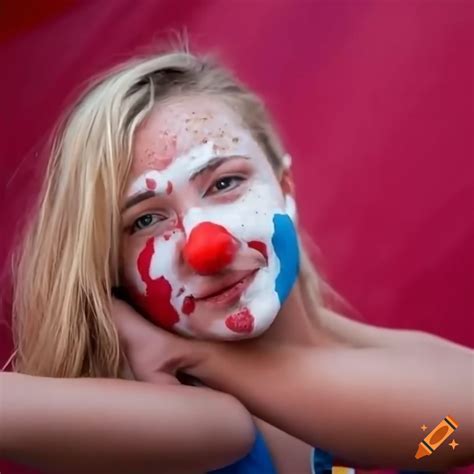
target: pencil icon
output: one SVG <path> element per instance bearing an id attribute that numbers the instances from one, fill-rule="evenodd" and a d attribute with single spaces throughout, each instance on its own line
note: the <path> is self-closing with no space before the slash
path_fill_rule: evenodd
<path id="1" fill-rule="evenodd" d="M 418 449 L 415 455 L 416 459 L 431 455 L 459 426 L 457 422 L 450 416 L 446 416 L 419 444 Z"/>

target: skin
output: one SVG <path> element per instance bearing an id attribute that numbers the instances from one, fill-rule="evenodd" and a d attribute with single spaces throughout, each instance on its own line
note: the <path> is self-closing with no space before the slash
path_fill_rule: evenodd
<path id="1" fill-rule="evenodd" d="M 188 336 L 215 339 L 238 339 L 258 336 L 270 326 L 296 279 L 298 267 L 296 234 L 291 220 L 286 213 L 287 199 L 267 158 L 234 109 L 221 99 L 203 96 L 174 98 L 156 107 L 139 129 L 135 137 L 132 168 L 122 206 L 123 212 L 122 264 L 124 285 L 132 302 L 151 320 L 163 327 Z M 276 218 L 284 220 L 286 227 L 277 225 Z M 277 241 L 286 245 L 284 253 Z M 278 287 L 277 278 L 285 282 Z"/>
<path id="2" fill-rule="evenodd" d="M 188 387 L 179 384 L 175 377 L 165 372 L 175 361 L 171 359 L 163 362 L 149 379 L 155 386 L 128 381 L 89 379 L 66 380 L 24 376 L 19 374 L 0 374 L 1 394 L 2 435 L 0 439 L 0 451 L 4 457 L 54 472 L 153 472 L 186 473 L 203 472 L 230 464 L 244 455 L 251 447 L 254 431 L 250 416 L 233 397 L 207 389 Z M 229 107 L 221 105 L 220 110 L 214 110 L 212 102 L 206 116 L 193 117 L 193 111 L 183 110 L 179 103 L 168 109 L 167 121 L 159 114 L 152 115 L 148 123 L 152 128 L 142 127 L 137 136 L 130 186 L 147 170 L 164 171 L 172 165 L 173 159 L 192 149 L 206 137 L 214 141 L 213 152 L 234 156 L 238 142 L 248 139 L 248 133 L 237 126 L 238 118 Z M 124 236 L 122 240 L 122 268 L 134 268 L 148 236 L 140 232 L 132 235 L 128 229 L 138 216 L 150 210 L 163 210 L 165 197 L 167 206 L 166 230 L 154 228 L 160 236 L 170 231 L 187 208 L 197 204 L 201 187 L 211 186 L 213 168 L 196 176 L 180 187 L 177 182 L 175 192 L 165 188 L 163 195 L 153 197 L 150 201 L 138 200 L 132 194 L 122 205 L 124 209 Z M 266 183 L 278 183 L 264 157 L 252 165 L 244 156 L 220 164 L 220 172 L 266 176 Z M 266 264 L 260 251 L 247 246 L 240 249 L 231 272 L 238 274 Z M 212 122 L 213 113 L 217 118 L 212 129 L 206 136 L 199 132 L 178 141 L 171 131 L 189 118 L 189 126 L 195 127 L 207 121 Z M 230 276 L 220 275 L 218 279 L 209 277 L 196 289 L 205 293 Z M 222 134 L 217 124 L 226 120 L 222 113 L 234 122 L 232 137 Z M 223 197 L 213 198 L 213 203 L 225 204 L 236 200 L 239 192 L 232 192 Z M 198 317 L 193 332 L 206 334 L 207 324 L 202 326 Z M 284 206 L 283 193 L 275 193 L 275 207 Z M 166 128 L 162 132 L 153 128 L 154 118 Z M 165 354 L 173 354 L 173 349 L 165 345 L 159 351 Z M 190 270 L 178 265 L 176 271 L 194 275 Z M 130 374 L 125 369 L 123 375 L 128 378 L 137 377 L 140 371 Z M 200 108 L 203 104 L 194 100 L 187 107 Z M 259 150 L 253 140 L 249 148 L 258 154 Z M 225 316 L 225 311 L 214 311 L 216 318 Z M 35 398 L 23 396 L 34 391 Z M 147 351 L 137 349 L 144 358 Z M 200 316 L 205 316 L 208 311 L 203 309 Z M 110 428 L 104 433 L 104 425 Z M 128 274 L 124 271 L 125 282 Z"/>
<path id="3" fill-rule="evenodd" d="M 184 371 L 198 378 L 207 385 L 235 396 L 257 417 L 307 443 L 337 454 L 350 466 L 445 471 L 456 466 L 471 464 L 474 460 L 474 417 L 472 399 L 474 383 L 474 351 L 434 336 L 415 331 L 385 329 L 354 322 L 343 316 L 327 310 L 320 311 L 319 319 L 310 321 L 305 311 L 290 313 L 288 318 L 279 316 L 272 327 L 260 338 L 230 344 L 183 339 L 163 331 L 146 321 L 124 304 L 113 315 L 123 342 L 128 345 L 127 358 L 133 371 L 139 380 L 151 380 L 164 359 L 175 362 L 166 366 L 169 376 Z M 460 445 L 454 450 L 445 443 L 430 456 L 417 460 L 414 456 L 419 443 L 427 435 L 420 428 L 424 423 L 432 430 L 448 414 L 459 422 L 459 427 L 452 437 Z M 165 355 L 153 348 L 165 340 L 171 351 Z M 296 335 L 287 339 L 290 326 Z M 362 426 L 361 431 L 352 428 Z"/>
<path id="4" fill-rule="evenodd" d="M 252 446 L 254 431 L 250 416 L 234 398 L 214 391 L 168 383 L 170 377 L 160 371 L 153 378 L 155 385 L 133 381 L 90 378 L 66 379 L 26 376 L 22 374 L 0 372 L 0 457 L 31 466 L 49 473 L 112 473 L 117 474 L 161 472 L 176 474 L 203 473 L 231 463 L 243 456 Z"/>
<path id="5" fill-rule="evenodd" d="M 137 132 L 134 143 L 132 168 L 128 180 L 127 191 L 122 202 L 124 231 L 122 241 L 122 264 L 124 284 L 133 303 L 153 322 L 163 326 L 142 296 L 146 289 L 143 276 L 137 268 L 137 262 L 151 238 L 155 239 L 155 253 L 161 246 L 166 245 L 166 254 L 175 254 L 167 274 L 174 290 L 184 288 L 195 296 L 211 293 L 236 281 L 256 269 L 265 269 L 259 277 L 261 286 L 250 284 L 251 295 L 246 301 L 272 304 L 251 312 L 254 319 L 252 330 L 244 333 L 231 331 L 221 323 L 243 306 L 244 294 L 236 304 L 211 304 L 198 302 L 189 316 L 180 314 L 187 324 L 179 323 L 167 329 L 198 338 L 213 339 L 237 339 L 257 336 L 268 328 L 282 308 L 273 290 L 277 275 L 273 268 L 279 266 L 272 244 L 273 222 L 267 229 L 262 224 L 266 214 L 291 212 L 294 204 L 289 193 L 292 189 L 291 177 L 287 170 L 278 178 L 261 148 L 243 124 L 235 110 L 222 100 L 206 97 L 188 97 L 172 100 L 155 108 Z M 233 260 L 224 269 L 205 275 L 199 274 L 183 257 L 183 249 L 196 221 L 188 216 L 201 214 L 203 219 L 224 225 L 238 241 L 239 246 Z M 256 418 L 256 423 L 264 434 L 279 472 L 291 472 L 310 473 L 309 459 L 311 446 Z M 260 251 L 246 244 L 257 240 L 264 242 L 266 249 L 265 259 Z M 205 145 L 211 151 L 196 164 L 192 160 Z M 230 178 L 223 190 L 217 189 L 221 178 Z M 230 222 L 221 219 L 226 215 L 231 216 Z M 255 219 L 254 229 L 247 223 Z M 294 295 L 290 298 L 297 304 L 298 297 Z M 160 307 L 159 302 L 152 301 L 153 306 Z M 165 273 L 166 269 L 160 267 L 158 271 Z M 222 325 L 214 330 L 217 321 Z"/>
<path id="6" fill-rule="evenodd" d="M 207 385 L 236 396 L 255 415 L 266 422 L 257 421 L 264 433 L 280 472 L 292 474 L 308 468 L 309 443 L 334 452 L 356 464 L 405 468 L 446 470 L 453 466 L 474 461 L 470 448 L 474 443 L 474 423 L 472 411 L 472 385 L 473 355 L 471 351 L 433 336 L 417 332 L 388 330 L 360 324 L 335 313 L 305 306 L 302 285 L 297 281 L 274 321 L 261 337 L 232 344 L 185 339 L 164 331 L 148 321 L 123 302 L 115 301 L 112 311 L 133 377 L 149 384 L 126 381 L 91 379 L 62 380 L 0 373 L 2 429 L 0 433 L 0 455 L 37 466 L 52 472 L 145 472 L 163 470 L 170 473 L 204 471 L 233 461 L 248 451 L 252 441 L 252 427 L 247 413 L 234 398 L 208 389 L 181 386 L 175 376 L 180 372 L 197 377 Z M 434 426 L 449 413 L 461 423 L 454 436 L 459 444 L 455 451 L 445 445 L 429 457 L 416 462 L 414 452 L 421 437 L 420 424 Z M 145 169 L 170 166 L 179 143 L 163 134 L 157 149 L 160 159 L 149 149 L 142 158 Z M 123 259 L 135 248 L 131 241 L 124 242 Z M 274 184 L 285 189 L 285 176 Z M 135 262 L 140 249 L 136 242 Z M 35 398 L 23 396 L 34 391 Z M 161 422 L 172 414 L 168 424 Z M 104 431 L 105 424 L 113 429 Z"/>
<path id="7" fill-rule="evenodd" d="M 471 351 L 419 332 L 388 330 L 355 323 L 342 315 L 306 305 L 301 281 L 296 281 L 288 297 L 262 328 L 249 336 L 262 335 L 256 339 L 232 343 L 192 341 L 166 335 L 145 321 L 134 345 L 142 351 L 153 338 L 170 338 L 170 353 L 164 357 L 175 362 L 167 366 L 169 377 L 184 371 L 198 378 L 207 385 L 234 395 L 257 417 L 265 422 L 257 421 L 266 436 L 280 472 L 293 472 L 297 469 L 308 469 L 309 445 L 317 446 L 348 460 L 348 465 L 425 469 L 441 469 L 473 460 L 469 447 L 473 442 L 474 423 L 471 405 L 473 356 Z M 281 197 L 280 207 L 284 206 L 282 189 L 291 189 L 287 172 L 279 182 L 257 143 L 245 136 L 246 132 L 234 111 L 222 101 L 203 97 L 180 99 L 155 109 L 137 135 L 128 199 L 142 191 L 150 169 L 161 171 L 172 168 L 177 161 L 184 169 L 193 149 L 201 143 L 214 143 L 216 153 L 245 155 L 246 160 L 235 160 L 231 174 L 249 165 L 246 177 L 251 184 L 254 176 L 263 177 L 269 188 Z M 168 232 L 191 209 L 208 206 L 202 194 L 220 175 L 212 175 L 202 183 L 190 182 L 174 186 L 167 205 L 173 210 L 162 222 L 124 239 L 123 252 L 125 280 L 130 288 L 137 282 L 132 271 L 148 236 Z M 424 423 L 433 427 L 448 413 L 461 421 L 455 436 L 460 445 L 453 453 L 447 448 L 420 460 L 415 460 L 414 451 L 422 438 L 418 428 Z M 209 322 L 225 319 L 227 312 L 203 306 L 191 316 L 188 328 L 174 328 L 184 334 L 225 339 L 225 333 L 212 333 Z M 154 364 L 163 357 L 150 346 L 147 357 L 139 358 L 130 348 L 128 355 L 132 369 L 139 380 L 150 380 Z M 229 192 L 217 193 L 212 199 L 222 200 L 220 210 L 241 198 L 232 194 L 244 191 L 240 184 Z M 123 340 L 130 344 L 130 331 L 136 319 L 129 318 L 127 331 L 120 329 L 129 312 L 125 309 L 118 311 L 117 321 Z M 134 225 L 147 208 L 129 207 L 123 218 L 127 226 Z M 176 265 L 172 268 L 179 281 L 191 282 L 185 257 L 183 266 Z M 193 228 L 182 224 L 178 230 L 182 239 L 176 241 L 176 248 L 184 246 Z M 250 152 L 236 152 L 233 143 L 251 142 Z M 237 268 L 252 260 L 249 254 L 239 254 L 235 260 Z M 214 275 L 200 275 L 199 281 L 205 285 L 211 282 Z M 240 271 L 231 265 L 227 268 L 231 273 Z M 363 425 L 363 430 L 350 428 Z M 163 200 L 155 206 L 163 208 Z M 277 454 L 286 449 L 283 456 Z"/>

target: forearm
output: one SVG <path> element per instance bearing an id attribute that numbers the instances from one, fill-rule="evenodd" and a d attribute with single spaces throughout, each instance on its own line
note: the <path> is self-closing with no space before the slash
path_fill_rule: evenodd
<path id="1" fill-rule="evenodd" d="M 238 398 L 256 415 L 308 443 L 323 448 L 355 463 L 402 468 L 436 469 L 469 461 L 474 440 L 474 422 L 472 410 L 472 355 L 459 351 L 446 350 L 445 354 L 434 352 L 429 348 L 410 353 L 405 350 L 383 349 L 353 349 L 331 348 L 325 349 L 281 347 L 263 347 L 244 343 L 238 346 L 221 345 L 215 346 L 219 352 L 207 357 L 194 373 L 209 385 L 232 394 Z M 432 428 L 449 413 L 461 424 L 454 437 L 461 445 L 454 451 L 447 445 L 430 457 L 415 461 L 414 456 L 418 443 L 425 435 L 419 428 L 423 423 Z"/>
<path id="2" fill-rule="evenodd" d="M 202 472 L 227 464 L 244 455 L 252 440 L 253 428 L 250 418 L 240 404 L 229 396 L 208 390 L 176 385 L 155 386 L 145 383 L 108 379 L 60 379 L 33 377 L 18 374 L 0 373 L 0 452 L 4 457 L 53 472 L 147 473 L 154 472 L 186 473 Z"/>

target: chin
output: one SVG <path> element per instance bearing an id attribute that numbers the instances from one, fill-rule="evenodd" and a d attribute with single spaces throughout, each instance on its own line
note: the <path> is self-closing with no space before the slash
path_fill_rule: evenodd
<path id="1" fill-rule="evenodd" d="M 264 331 L 260 332 L 254 331 L 252 333 L 246 334 L 240 334 L 229 332 L 225 334 L 208 333 L 197 338 L 201 339 L 216 341 L 224 341 L 229 342 L 236 341 L 249 340 L 257 337 L 261 335 Z"/>
<path id="2" fill-rule="evenodd" d="M 206 328 L 199 331 L 194 331 L 193 337 L 200 339 L 204 339 L 218 341 L 232 341 L 247 340 L 261 336 L 271 325 L 278 314 L 267 315 L 266 317 L 252 315 L 248 308 L 244 307 L 228 314 L 224 317 L 221 317 Z"/>

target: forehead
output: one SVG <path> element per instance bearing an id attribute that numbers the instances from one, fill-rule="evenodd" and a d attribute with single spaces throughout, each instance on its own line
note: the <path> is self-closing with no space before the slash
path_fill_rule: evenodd
<path id="1" fill-rule="evenodd" d="M 251 147 L 258 147 L 248 131 L 236 109 L 218 97 L 200 96 L 175 98 L 156 105 L 145 120 L 139 127 L 135 135 L 133 150 L 132 176 L 137 176 L 148 170 L 164 170 L 178 157 L 184 155 L 192 149 L 202 144 L 213 143 L 215 155 L 233 154 L 244 142 Z"/>

